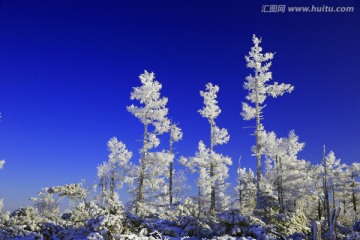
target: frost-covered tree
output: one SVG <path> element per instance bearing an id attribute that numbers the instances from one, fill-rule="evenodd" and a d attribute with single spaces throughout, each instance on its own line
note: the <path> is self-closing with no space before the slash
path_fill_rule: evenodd
<path id="1" fill-rule="evenodd" d="M 270 85 L 269 82 L 272 78 L 272 74 L 270 71 L 271 61 L 274 57 L 274 53 L 262 53 L 262 47 L 260 46 L 261 40 L 254 35 L 252 40 L 254 45 L 251 49 L 248 56 L 245 56 L 247 67 L 254 70 L 254 74 L 246 77 L 246 81 L 244 84 L 244 88 L 249 91 L 249 92 L 246 98 L 251 104 L 243 102 L 241 116 L 246 120 L 256 119 L 256 129 L 254 134 L 256 139 L 256 145 L 254 149 L 254 154 L 257 159 L 257 168 L 256 172 L 257 182 L 257 203 L 260 195 L 261 167 L 261 157 L 262 153 L 261 148 L 261 135 L 264 129 L 261 123 L 263 116 L 264 103 L 267 97 L 270 96 L 275 98 L 282 95 L 286 92 L 290 92 L 295 88 L 289 84 L 279 84 L 276 82 Z"/>
<path id="2" fill-rule="evenodd" d="M 184 170 L 182 170 L 174 172 L 173 177 L 173 190 L 172 188 L 173 199 L 174 203 L 178 203 L 183 202 L 183 200 L 189 195 L 187 194 L 190 190 L 191 192 L 191 188 L 187 183 L 187 177 Z"/>
<path id="3" fill-rule="evenodd" d="M 112 137 L 107 144 L 109 152 L 109 157 L 108 161 L 103 163 L 97 167 L 98 171 L 98 176 L 100 180 L 101 191 L 103 196 L 102 199 L 104 199 L 104 195 L 109 186 L 110 195 L 114 197 L 115 187 L 121 188 L 125 182 L 129 181 L 128 173 L 132 170 L 132 166 L 130 162 L 129 162 L 132 156 L 132 152 L 127 149 L 125 144 L 120 141 L 115 137 Z"/>
<path id="4" fill-rule="evenodd" d="M 143 196 L 144 204 L 140 204 L 141 213 L 151 212 L 155 213 L 163 206 L 169 204 L 168 197 L 168 188 L 167 179 L 169 176 L 168 171 L 169 171 L 168 167 L 170 162 L 173 161 L 173 155 L 171 155 L 165 151 L 160 152 L 149 152 L 147 155 L 147 161 L 152 164 L 148 165 L 144 174 L 144 179 Z"/>
<path id="5" fill-rule="evenodd" d="M 328 180 L 327 187 L 328 185 L 330 192 L 331 190 L 330 196 L 332 196 L 332 205 L 336 210 L 337 200 L 337 190 L 339 183 L 340 177 L 343 172 L 343 168 L 346 166 L 342 164 L 340 159 L 336 159 L 335 153 L 331 150 L 328 155 L 325 158 L 324 166 L 325 164 L 327 168 L 327 182 Z"/>
<path id="6" fill-rule="evenodd" d="M 238 207 L 241 213 L 245 214 L 249 214 L 253 212 L 255 206 L 256 188 L 255 182 L 254 173 L 251 169 L 246 170 L 246 168 L 241 168 L 239 163 L 239 165 L 237 171 L 238 178 L 237 179 L 237 185 L 235 186 L 236 196 L 236 200 L 235 205 L 238 205 Z"/>
<path id="7" fill-rule="evenodd" d="M 0 169 L 2 169 L 5 163 L 5 160 L 0 160 Z"/>
<path id="8" fill-rule="evenodd" d="M 321 173 L 323 169 L 322 164 L 317 164 L 319 165 L 312 165 L 309 170 L 308 175 L 309 173 L 309 182 L 311 186 L 311 190 L 308 194 L 308 196 L 312 198 L 312 199 L 304 210 L 305 214 L 311 219 L 321 220 L 323 217 L 324 206 L 325 206 L 323 186 L 323 177 Z"/>
<path id="9" fill-rule="evenodd" d="M 346 201 L 346 185 L 351 184 L 346 182 L 346 165 L 341 163 L 340 159 L 337 159 L 333 151 L 330 151 L 328 155 L 325 156 L 325 145 L 324 149 L 322 165 L 319 173 L 322 179 L 323 201 L 323 206 L 325 214 L 325 218 L 328 226 L 330 230 L 334 230 L 333 229 L 334 218 L 337 218 L 340 213 L 340 206 L 341 202 Z M 336 216 L 334 215 L 336 212 Z"/>
<path id="10" fill-rule="evenodd" d="M 191 172 L 198 172 L 198 195 L 197 199 L 198 211 L 198 217 L 199 217 L 203 214 L 204 210 L 204 206 L 206 203 L 204 199 L 205 197 L 206 196 L 210 194 L 210 186 L 209 181 L 208 166 L 209 150 L 201 140 L 198 145 L 198 151 L 196 152 L 194 157 L 187 158 L 182 156 L 180 159 L 180 163 L 185 166 L 189 168 Z"/>
<path id="11" fill-rule="evenodd" d="M 170 205 L 173 204 L 173 176 L 174 172 L 173 167 L 174 160 L 173 143 L 181 140 L 183 136 L 183 134 L 181 130 L 177 125 L 173 123 L 170 127 L 170 136 L 169 145 L 170 143 L 169 153 L 172 157 L 172 159 L 169 164 L 169 201 Z"/>
<path id="12" fill-rule="evenodd" d="M 143 145 L 140 151 L 141 155 L 136 194 L 136 207 L 135 212 L 138 213 L 138 205 L 143 203 L 144 195 L 144 182 L 147 169 L 152 164 L 149 160 L 148 155 L 148 151 L 153 148 L 158 146 L 161 141 L 157 138 L 157 134 L 161 134 L 168 131 L 170 123 L 167 118 L 168 110 L 166 106 L 168 99 L 160 96 L 160 91 L 162 86 L 159 82 L 155 80 L 155 74 L 146 71 L 138 77 L 142 84 L 140 87 L 134 87 L 129 99 L 133 100 L 137 100 L 140 102 L 140 106 L 133 105 L 127 107 L 127 110 L 140 120 L 144 127 L 143 140 Z M 152 132 L 150 128 L 152 126 L 154 128 Z"/>
<path id="13" fill-rule="evenodd" d="M 214 152 L 207 148 L 204 143 L 200 141 L 198 146 L 198 150 L 195 154 L 195 156 L 189 158 L 181 157 L 180 162 L 183 165 L 189 168 L 193 172 L 198 172 L 198 195 L 197 199 L 198 209 L 198 216 L 204 216 L 208 211 L 207 209 L 211 210 L 212 204 L 211 206 L 212 199 L 211 195 L 212 191 L 212 186 L 214 182 L 214 186 L 216 193 L 215 199 L 216 201 L 215 210 L 223 210 L 227 207 L 229 199 L 225 194 L 225 190 L 228 186 L 225 181 L 228 176 L 228 169 L 227 165 L 230 165 L 232 162 L 230 158 Z M 210 172 L 212 164 L 214 166 L 213 171 L 214 174 L 212 178 Z M 210 211 L 211 216 L 214 213 Z"/>
<path id="14" fill-rule="evenodd" d="M 55 199 L 54 196 L 53 192 L 48 192 L 49 188 L 45 188 L 40 192 L 38 194 L 39 197 L 35 198 L 35 197 L 29 199 L 34 202 L 34 206 L 37 210 L 40 215 L 46 218 L 51 220 L 55 220 L 60 214 L 60 202 L 61 198 Z"/>
<path id="15" fill-rule="evenodd" d="M 309 179 L 310 177 L 308 173 L 310 168 L 310 164 L 304 160 L 301 160 L 297 158 L 298 153 L 304 148 L 304 143 L 300 143 L 297 136 L 294 131 L 290 131 L 287 138 L 277 138 L 275 132 L 266 133 L 262 134 L 264 135 L 262 144 L 263 148 L 263 153 L 266 159 L 266 172 L 265 176 L 273 185 L 277 193 L 277 197 L 279 206 L 279 212 L 283 214 L 285 210 L 292 211 L 301 208 L 304 203 L 304 198 L 307 194 L 311 186 Z M 295 192 L 294 189 L 298 189 Z"/>
<path id="16" fill-rule="evenodd" d="M 221 112 L 221 110 L 218 105 L 217 96 L 219 89 L 218 85 L 213 85 L 209 82 L 206 86 L 206 91 L 200 91 L 200 95 L 204 98 L 204 107 L 198 111 L 201 115 L 203 117 L 208 119 L 210 126 L 210 151 L 209 168 L 211 195 L 210 212 L 213 217 L 216 213 L 216 191 L 217 189 L 221 191 L 225 184 L 225 179 L 220 178 L 226 175 L 228 170 L 226 166 L 233 164 L 229 158 L 224 159 L 219 155 L 215 153 L 214 148 L 217 145 L 225 144 L 229 141 L 230 137 L 227 130 L 224 128 L 220 129 L 216 124 L 215 120 Z M 221 187 L 215 187 L 218 183 Z"/>

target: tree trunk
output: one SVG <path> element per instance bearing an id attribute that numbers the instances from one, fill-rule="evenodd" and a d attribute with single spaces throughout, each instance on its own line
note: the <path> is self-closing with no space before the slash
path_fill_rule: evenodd
<path id="1" fill-rule="evenodd" d="M 321 240 L 321 223 L 317 221 L 314 221 L 313 224 L 313 239 L 316 240 Z"/>
<path id="2" fill-rule="evenodd" d="M 283 196 L 282 176 L 282 167 L 281 158 L 276 155 L 276 161 L 277 179 L 278 195 L 279 211 L 280 215 L 282 213 L 284 213 Z"/>
<path id="3" fill-rule="evenodd" d="M 239 190 L 239 206 L 240 214 L 242 211 L 242 192 L 240 188 Z"/>
<path id="4" fill-rule="evenodd" d="M 324 146 L 323 158 L 324 170 L 324 179 L 323 183 L 324 197 L 324 203 L 325 211 L 326 215 L 325 215 L 327 222 L 328 226 L 330 226 L 330 213 L 329 198 L 328 191 L 327 174 L 327 167 L 325 159 L 325 144 Z"/>
<path id="5" fill-rule="evenodd" d="M 334 182 L 332 181 L 331 189 L 332 191 L 333 204 L 333 208 L 336 209 L 336 199 L 335 195 Z"/>
<path id="6" fill-rule="evenodd" d="M 330 235 L 332 240 L 336 240 L 336 237 L 335 226 L 337 218 L 340 212 L 340 208 L 337 209 L 333 208 L 331 212 L 330 219 L 329 217 L 330 221 L 329 229 L 330 231 Z"/>
<path id="7" fill-rule="evenodd" d="M 214 165 L 211 158 L 210 169 L 211 188 L 211 199 L 210 212 L 211 216 L 215 217 L 216 215 L 216 199 L 215 180 Z M 211 129 L 209 130 L 211 131 L 210 136 L 210 151 L 211 155 L 213 153 L 214 143 L 214 134 L 213 130 L 214 124 L 212 120 L 210 123 L 210 125 Z"/>
<path id="8" fill-rule="evenodd" d="M 201 216 L 201 210 L 202 212 L 201 203 L 201 196 L 202 198 L 201 193 L 201 188 L 202 187 L 198 186 L 198 218 L 202 217 Z"/>
<path id="9" fill-rule="evenodd" d="M 355 215 L 356 218 L 357 216 L 356 212 L 357 210 L 357 201 L 355 193 L 355 175 L 353 171 L 352 173 L 352 177 L 351 175 L 352 179 L 352 200 L 353 208 Z"/>
<path id="10" fill-rule="evenodd" d="M 101 206 L 104 207 L 105 203 L 105 177 L 101 177 L 100 181 L 101 193 Z"/>
<path id="11" fill-rule="evenodd" d="M 318 198 L 318 220 L 321 221 L 322 213 L 321 204 L 321 200 L 322 199 Z"/>
<path id="12" fill-rule="evenodd" d="M 215 189 L 214 172 L 214 167 L 212 162 L 210 165 L 210 170 L 211 186 L 211 200 L 210 213 L 212 217 L 213 215 L 213 218 L 216 214 L 216 207 L 215 203 L 216 205 L 215 194 Z"/>
<path id="13" fill-rule="evenodd" d="M 141 154 L 140 170 L 139 175 L 139 182 L 137 192 L 137 197 L 136 202 L 137 200 L 135 212 L 137 215 L 139 212 L 139 205 L 141 205 L 143 201 L 143 188 L 145 173 L 145 167 L 147 148 L 146 143 L 147 145 L 148 126 L 149 125 L 145 124 L 144 127 L 143 146 Z"/>
<path id="14" fill-rule="evenodd" d="M 260 116 L 260 107 L 258 103 L 256 103 L 256 134 L 255 132 L 256 138 L 256 151 L 257 165 L 256 178 L 257 176 L 256 187 L 256 198 L 257 203 L 256 205 L 257 209 L 260 209 L 261 208 L 260 203 L 260 192 L 261 172 L 261 146 L 260 133 L 261 129 Z"/>
<path id="15" fill-rule="evenodd" d="M 238 172 L 238 192 L 239 196 L 238 194 L 239 200 L 239 208 L 241 214 L 242 211 L 242 192 L 241 188 L 242 182 L 240 180 L 240 176 Z M 240 170 L 240 166 L 241 156 L 240 156 L 238 164 L 238 170 Z"/>
<path id="16" fill-rule="evenodd" d="M 171 161 L 169 165 L 169 202 L 171 206 L 173 203 L 173 161 Z M 173 154 L 172 145 L 173 144 L 173 140 L 171 136 L 172 134 L 171 129 L 170 132 L 170 147 L 169 154 L 171 155 Z"/>
<path id="17" fill-rule="evenodd" d="M 281 213 L 284 213 L 284 203 L 283 188 L 283 174 L 282 163 L 281 158 L 279 158 L 280 168 L 280 191 L 281 207 Z M 296 199 L 295 201 L 295 206 L 296 204 Z"/>
<path id="18" fill-rule="evenodd" d="M 115 171 L 113 167 L 113 166 L 112 167 L 113 169 L 111 170 L 110 185 L 110 196 L 113 200 L 114 199 L 115 187 Z"/>

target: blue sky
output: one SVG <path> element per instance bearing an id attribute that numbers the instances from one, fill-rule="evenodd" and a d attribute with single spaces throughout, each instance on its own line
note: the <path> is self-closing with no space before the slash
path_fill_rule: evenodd
<path id="1" fill-rule="evenodd" d="M 233 158 L 234 164 L 230 171 L 230 182 L 234 182 L 237 159 L 241 154 L 243 166 L 254 168 L 256 159 L 251 156 L 250 149 L 254 142 L 250 129 L 243 128 L 254 124 L 243 120 L 239 114 L 246 94 L 242 87 L 245 77 L 252 72 L 245 67 L 245 56 L 252 45 L 251 38 L 254 33 L 264 39 L 262 45 L 265 51 L 276 52 L 272 68 L 274 81 L 289 83 L 295 86 L 294 92 L 277 99 L 269 99 L 264 114 L 264 125 L 267 130 L 274 131 L 280 136 L 285 136 L 293 128 L 306 145 L 300 157 L 317 164 L 321 159 L 323 143 L 346 163 L 360 160 L 360 96 L 359 92 L 360 86 L 360 2 L 355 0 L 301 1 L 230 0 L 184 1 L 153 0 L 147 1 L 38 1 L 2 0 L 0 5 L 0 110 L 2 117 L 0 124 L 0 157 L 7 161 L 0 173 L 0 197 L 5 199 L 6 209 L 12 210 L 29 204 L 28 198 L 33 196 L 44 187 L 72 183 L 85 179 L 92 184 L 96 179 L 96 166 L 107 159 L 106 141 L 113 136 L 124 142 L 134 154 L 132 161 L 138 162 L 143 127 L 137 119 L 125 110 L 127 106 L 133 103 L 129 98 L 132 87 L 141 85 L 138 76 L 145 70 L 154 71 L 158 80 L 163 84 L 162 94 L 169 98 L 169 116 L 182 127 L 185 139 L 175 145 L 178 155 L 190 156 L 194 154 L 199 140 L 209 141 L 209 127 L 207 121 L 196 112 L 203 106 L 199 93 L 208 81 L 220 86 L 218 101 L 222 112 L 218 120 L 218 126 L 227 128 L 232 137 L 227 145 L 217 147 L 218 151 Z M 355 13 L 261 13 L 262 6 L 270 4 L 292 6 L 354 6 Z M 168 136 L 164 136 L 159 150 L 167 147 Z"/>

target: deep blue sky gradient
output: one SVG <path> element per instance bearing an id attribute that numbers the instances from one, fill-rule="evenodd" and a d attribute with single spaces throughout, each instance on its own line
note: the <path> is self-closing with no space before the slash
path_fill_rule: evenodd
<path id="1" fill-rule="evenodd" d="M 281 137 L 286 136 L 289 130 L 294 129 L 306 146 L 300 157 L 317 164 L 321 161 L 323 143 L 346 163 L 360 160 L 360 13 L 360 2 L 355 0 L 309 1 L 271 0 L 226 0 L 186 1 L 166 0 L 134 1 L 52 0 L 48 1 L 2 0 L 0 5 L 0 110 L 2 117 L 0 124 L 0 159 L 6 159 L 6 164 L 0 172 L 0 197 L 5 199 L 6 209 L 11 210 L 29 204 L 28 198 L 33 196 L 44 187 L 73 183 L 85 178 L 90 184 L 96 181 L 96 166 L 107 159 L 106 141 L 113 136 L 124 142 L 134 154 L 132 161 L 138 163 L 143 128 L 140 122 L 126 110 L 126 106 L 137 103 L 128 99 L 133 87 L 141 85 L 138 76 L 145 70 L 154 71 L 158 80 L 163 84 L 162 94 L 169 98 L 169 115 L 183 130 L 185 139 L 175 145 L 178 155 L 191 156 L 197 149 L 197 143 L 201 138 L 208 144 L 209 128 L 207 121 L 196 112 L 203 104 L 199 93 L 208 81 L 220 86 L 218 101 L 222 112 L 218 119 L 218 126 L 227 128 L 231 136 L 230 142 L 224 146 L 216 147 L 218 151 L 233 158 L 234 164 L 230 171 L 230 182 L 235 183 L 237 159 L 242 155 L 242 166 L 254 168 L 256 159 L 251 156 L 250 149 L 255 142 L 250 129 L 244 127 L 254 125 L 253 121 L 244 121 L 239 114 L 246 94 L 242 87 L 245 77 L 252 72 L 246 68 L 244 58 L 252 45 L 251 39 L 253 32 L 262 38 L 264 51 L 276 52 L 272 68 L 274 81 L 289 83 L 295 86 L 294 92 L 277 99 L 268 99 L 264 115 L 264 125 L 267 130 L 274 131 Z M 262 4 L 284 4 L 288 6 L 355 6 L 355 13 L 261 13 Z M 162 137 L 163 143 L 159 150 L 167 147 L 168 135 Z M 194 184 L 195 176 L 190 176 L 190 183 Z"/>

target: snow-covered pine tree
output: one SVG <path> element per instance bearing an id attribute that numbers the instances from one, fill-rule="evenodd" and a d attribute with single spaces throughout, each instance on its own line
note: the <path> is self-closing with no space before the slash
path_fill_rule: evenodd
<path id="1" fill-rule="evenodd" d="M 134 87 L 129 99 L 133 100 L 137 100 L 140 102 L 140 106 L 131 105 L 127 107 L 127 110 L 140 120 L 144 127 L 143 140 L 143 145 L 140 151 L 141 155 L 136 194 L 136 200 L 135 213 L 138 214 L 139 206 L 142 205 L 144 198 L 144 182 L 147 169 L 151 163 L 148 158 L 148 151 L 153 148 L 159 146 L 160 141 L 157 137 L 157 135 L 168 131 L 170 124 L 167 118 L 168 110 L 166 106 L 168 99 L 160 96 L 160 91 L 162 86 L 159 82 L 155 80 L 155 74 L 152 72 L 150 73 L 146 71 L 138 77 L 142 84 L 140 87 Z M 150 129 L 151 125 L 155 129 Z"/>
<path id="2" fill-rule="evenodd" d="M 114 197 L 115 189 L 116 187 L 121 188 L 126 181 L 127 183 L 128 177 L 128 173 L 132 170 L 132 166 L 130 162 L 129 162 L 132 156 L 132 152 L 127 149 L 125 144 L 120 141 L 115 137 L 112 137 L 107 143 L 108 148 L 109 152 L 108 161 L 103 163 L 97 167 L 98 173 L 97 173 L 100 180 L 100 184 L 102 195 L 102 204 L 104 204 L 104 201 L 106 190 L 109 189 L 110 195 L 112 197 Z"/>
<path id="3" fill-rule="evenodd" d="M 5 160 L 0 160 L 0 169 L 2 169 L 5 163 Z"/>
<path id="4" fill-rule="evenodd" d="M 222 192 L 219 194 L 223 195 L 223 190 L 226 186 L 225 179 L 221 179 L 225 176 L 227 176 L 228 169 L 226 165 L 232 165 L 231 159 L 227 158 L 228 157 L 223 158 L 222 156 L 215 153 L 214 148 L 216 145 L 228 143 L 230 137 L 227 130 L 225 128 L 221 129 L 217 126 L 215 120 L 221 112 L 221 110 L 217 104 L 217 94 L 219 90 L 219 87 L 210 83 L 206 84 L 207 91 L 200 91 L 200 95 L 204 98 L 204 107 L 198 111 L 201 115 L 203 117 L 208 119 L 210 126 L 210 163 L 209 170 L 211 185 L 211 193 L 210 214 L 215 217 L 216 213 L 216 197 L 218 193 L 216 191 L 217 189 Z M 217 184 L 220 187 L 216 187 Z"/>
<path id="5" fill-rule="evenodd" d="M 270 71 L 271 61 L 274 57 L 274 53 L 262 53 L 262 47 L 260 46 L 261 40 L 254 35 L 252 40 L 254 45 L 251 49 L 248 56 L 245 56 L 247 67 L 254 70 L 254 75 L 250 75 L 246 77 L 246 81 L 244 84 L 244 88 L 249 91 L 249 92 L 246 98 L 252 105 L 251 107 L 248 103 L 243 102 L 241 116 L 246 120 L 256 119 L 256 129 L 254 134 L 256 139 L 256 145 L 254 153 L 257 159 L 257 169 L 256 173 L 257 181 L 256 185 L 257 187 L 257 203 L 260 195 L 261 167 L 261 141 L 260 136 L 262 131 L 264 130 L 261 121 L 263 117 L 264 102 L 268 96 L 274 97 L 274 98 L 282 95 L 286 92 L 290 92 L 295 88 L 289 84 L 279 84 L 276 82 L 272 84 L 267 83 L 272 79 L 272 74 Z"/>

